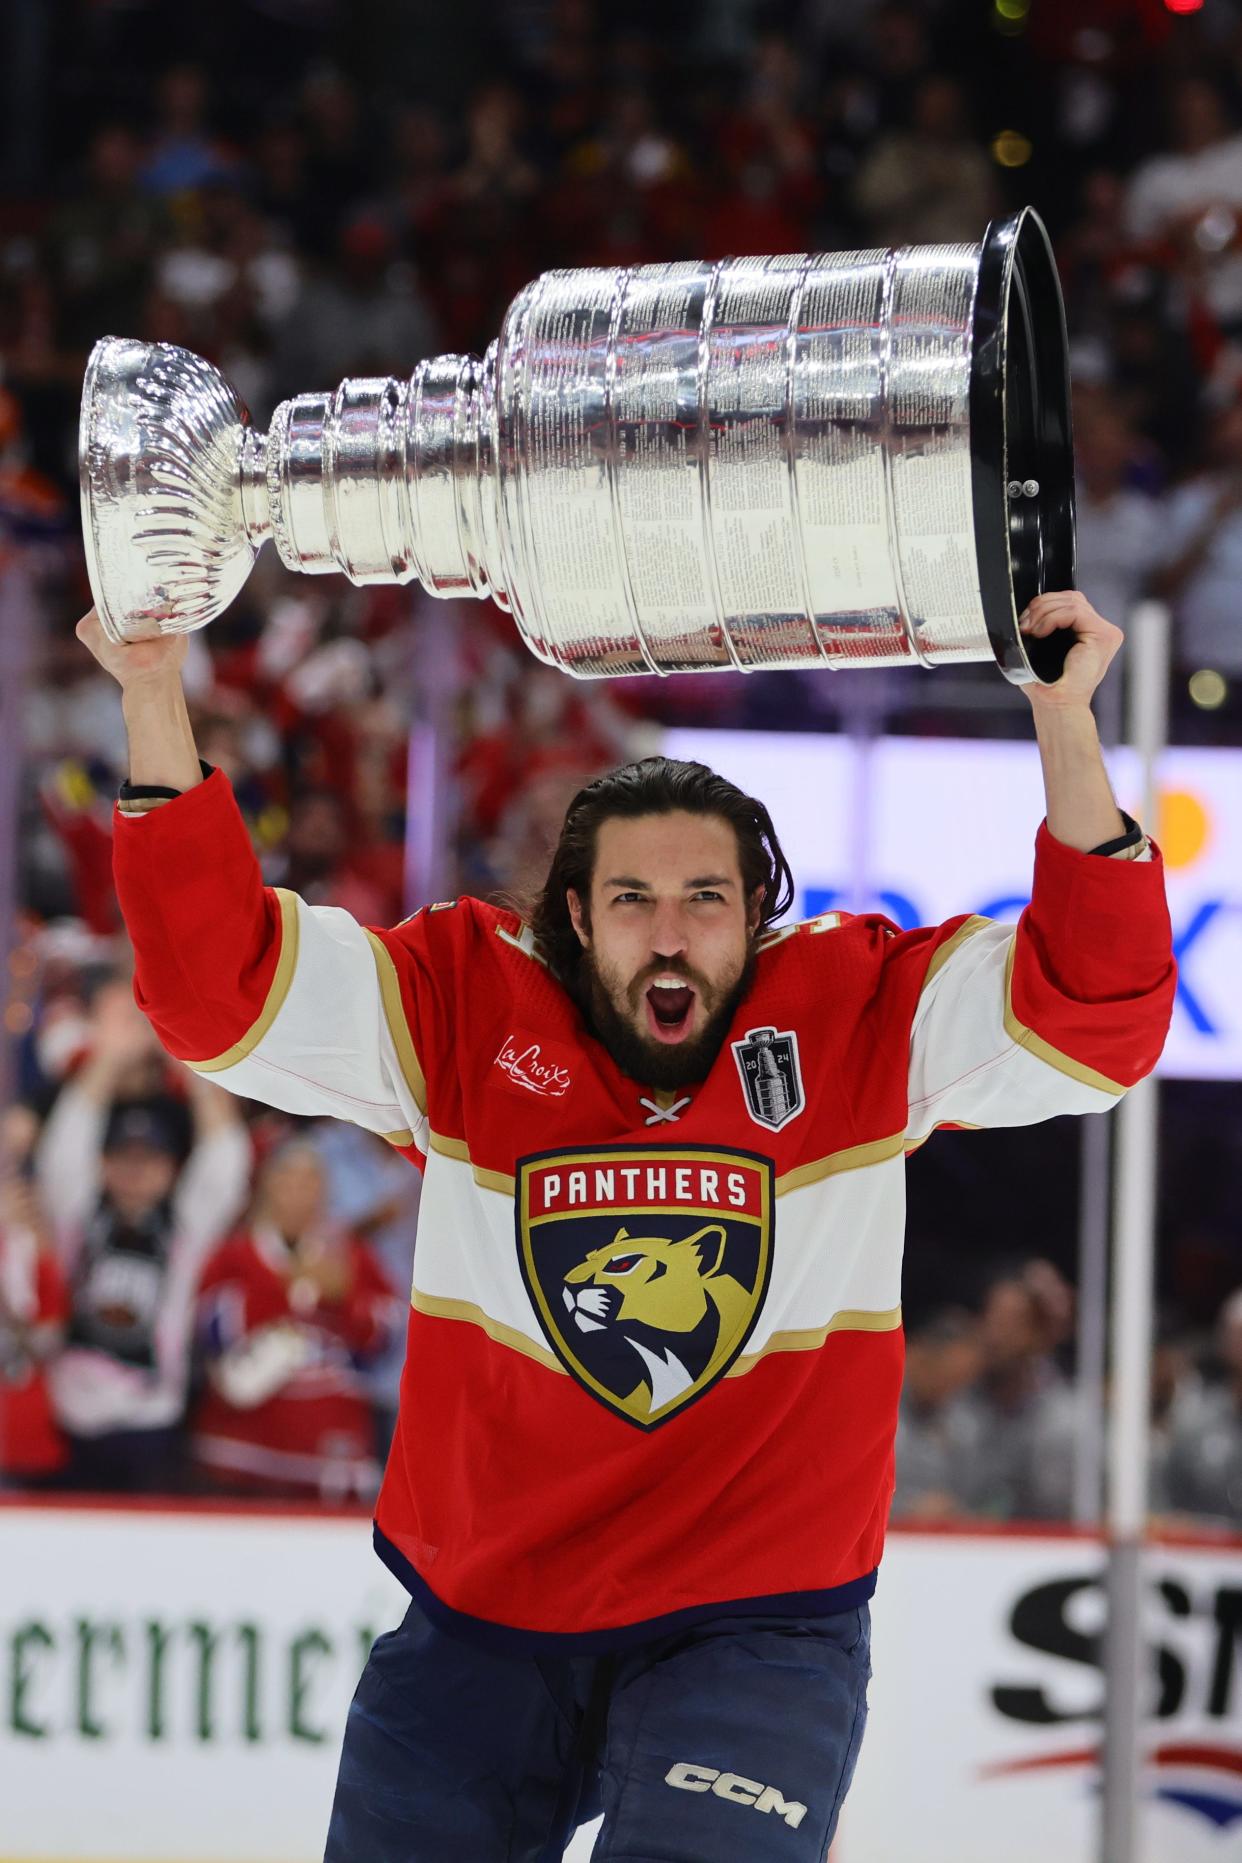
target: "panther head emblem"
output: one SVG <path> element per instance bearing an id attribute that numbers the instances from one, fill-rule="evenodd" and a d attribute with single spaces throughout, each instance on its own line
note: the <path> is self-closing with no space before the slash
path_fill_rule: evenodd
<path id="1" fill-rule="evenodd" d="M 657 1236 L 631 1237 L 622 1224 L 611 1245 L 596 1248 L 564 1276 L 563 1301 L 574 1324 L 582 1334 L 614 1332 L 638 1358 L 639 1390 L 646 1392 L 646 1414 L 654 1413 L 697 1382 L 730 1352 L 751 1311 L 751 1298 L 738 1279 L 722 1271 L 728 1235 L 723 1224 L 709 1223 L 679 1241 Z"/>

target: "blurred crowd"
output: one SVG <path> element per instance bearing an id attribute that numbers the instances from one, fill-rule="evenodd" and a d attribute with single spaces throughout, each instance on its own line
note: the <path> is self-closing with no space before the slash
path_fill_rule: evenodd
<path id="1" fill-rule="evenodd" d="M 1079 476 L 1080 585 L 1118 623 L 1148 594 L 1174 610 L 1174 736 L 1210 743 L 1242 743 L 1242 0 L 1173 8 L 1157 0 L 784 0 L 704 0 L 669 10 L 642 0 L 462 0 L 452 8 L 355 0 L 226 0 L 204 9 L 150 0 L 11 0 L 0 116 L 0 565 L 21 558 L 33 624 L 5 672 L 24 681 L 25 776 L 18 800 L 20 921 L 4 1021 L 16 1064 L 0 1169 L 0 1479 L 258 1486 L 341 1497 L 370 1491 L 387 1436 L 415 1217 L 415 1176 L 364 1134 L 284 1123 L 165 1063 L 128 1010 L 127 954 L 110 882 L 110 805 L 126 756 L 117 694 L 72 636 L 88 598 L 76 518 L 77 402 L 90 345 L 107 332 L 181 343 L 220 367 L 264 427 L 277 400 L 354 375 L 407 374 L 424 355 L 486 347 L 516 289 L 546 267 L 977 239 L 989 217 L 1031 200 L 1049 222 L 1067 297 Z M 858 702 L 895 730 L 1023 732 L 1025 705 L 992 671 L 573 682 L 536 664 L 491 604 L 440 604 L 406 590 L 287 575 L 268 549 L 229 612 L 192 638 L 185 677 L 202 755 L 232 778 L 268 880 L 372 922 L 393 922 L 429 893 L 523 891 L 541 871 L 568 797 L 587 774 L 643 750 L 660 722 L 837 728 Z M 1056 1270 L 1033 1259 L 956 1305 L 915 1315 L 898 1506 L 915 1514 L 1055 1515 L 1069 1505 L 1071 1292 Z M 1201 1312 L 1167 1346 L 1159 1411 L 1163 1507 L 1196 1510 L 1204 1455 L 1238 1469 L 1227 1511 L 1242 1521 L 1242 1319 L 1230 1302 L 1215 1342 Z"/>
<path id="2" fill-rule="evenodd" d="M 414 1221 L 411 1169 L 377 1138 L 330 1122 L 296 1122 L 265 1111 L 248 1120 L 242 1102 L 162 1052 L 123 975 L 102 966 L 92 973 L 84 1012 L 62 1031 L 66 1065 L 45 1118 L 29 1100 L 8 1106 L 0 1123 L 0 1484 L 111 1492 L 251 1494 L 342 1503 L 374 1498 L 395 1412 L 405 1308 L 395 1289 L 409 1285 Z"/>
<path id="3" fill-rule="evenodd" d="M 1075 1318 L 1073 1290 L 1050 1261 L 1033 1259 L 996 1266 L 971 1306 L 946 1304 L 910 1327 L 898 1437 L 894 1519 L 921 1525 L 956 1521 L 1071 1521 L 1079 1512 L 1079 1458 L 1095 1394 L 1078 1390 L 1069 1372 Z M 1199 1328 L 1166 1315 L 1161 1324 L 1152 1364 L 1150 1510 L 1166 1530 L 1189 1524 L 1236 1531 L 1242 1528 L 1242 1294 L 1241 1287 L 1224 1302 L 1214 1326 Z"/>

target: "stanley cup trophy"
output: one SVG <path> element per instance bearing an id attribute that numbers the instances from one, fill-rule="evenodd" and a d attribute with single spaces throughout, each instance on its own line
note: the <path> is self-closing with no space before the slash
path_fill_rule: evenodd
<path id="1" fill-rule="evenodd" d="M 485 358 L 448 355 L 420 363 L 409 380 L 358 378 L 280 403 L 266 437 L 256 431 L 231 388 L 204 360 L 173 346 L 106 337 L 95 346 L 85 379 L 80 444 L 83 520 L 91 584 L 102 625 L 115 641 L 202 627 L 234 599 L 268 536 L 289 570 L 343 573 L 357 584 L 416 580 L 437 597 L 489 596 L 508 611 L 534 655 L 579 677 L 737 669 L 935 665 L 993 659 L 1014 683 L 1056 678 L 1072 640 L 1063 632 L 1028 643 L 1016 620 L 1034 594 L 1074 582 L 1073 474 L 1064 312 L 1051 250 L 1041 220 L 1028 208 L 968 244 L 546 273 L 517 296 Z"/>

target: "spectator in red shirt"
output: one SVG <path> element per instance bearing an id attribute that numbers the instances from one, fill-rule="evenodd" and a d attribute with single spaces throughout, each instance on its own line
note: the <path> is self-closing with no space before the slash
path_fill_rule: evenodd
<path id="1" fill-rule="evenodd" d="M 193 1454 L 214 1485 L 290 1498 L 372 1499 L 380 1481 L 374 1421 L 359 1368 L 384 1350 L 400 1320 L 399 1306 L 377 1260 L 360 1240 L 326 1220 L 327 1188 L 322 1160 L 310 1142 L 292 1139 L 272 1154 L 260 1173 L 252 1222 L 213 1256 L 203 1277 L 199 1303 L 200 1333 L 207 1361 L 207 1383 L 193 1424 Z"/>
<path id="2" fill-rule="evenodd" d="M 17 1105 L 8 1111 L 0 1128 L 0 1485 L 37 1485 L 56 1475 L 68 1461 L 68 1446 L 56 1422 L 47 1385 L 46 1366 L 62 1344 L 68 1311 L 68 1290 L 28 1168 L 38 1131 L 38 1120 L 30 1109 Z"/>

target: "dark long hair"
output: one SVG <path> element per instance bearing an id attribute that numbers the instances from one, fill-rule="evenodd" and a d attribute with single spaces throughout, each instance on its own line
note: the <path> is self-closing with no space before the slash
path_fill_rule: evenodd
<path id="1" fill-rule="evenodd" d="M 605 773 L 582 788 L 569 804 L 546 880 L 530 916 L 538 947 L 554 975 L 575 994 L 583 951 L 570 917 L 566 893 L 572 888 L 584 902 L 589 900 L 599 826 L 610 817 L 630 818 L 679 811 L 725 819 L 736 833 L 743 889 L 747 899 L 760 887 L 759 930 L 767 927 L 790 908 L 795 893 L 792 875 L 765 806 L 701 763 L 652 756 Z"/>

